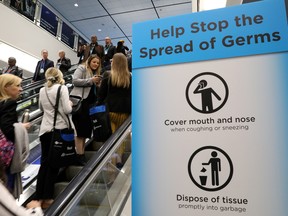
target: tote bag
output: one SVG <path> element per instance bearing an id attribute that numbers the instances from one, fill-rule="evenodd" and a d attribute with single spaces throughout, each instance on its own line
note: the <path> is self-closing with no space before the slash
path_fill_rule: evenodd
<path id="1" fill-rule="evenodd" d="M 104 142 L 111 136 L 112 132 L 110 120 L 109 116 L 109 112 L 106 104 L 101 104 L 103 105 L 95 105 L 90 108 L 89 111 L 90 118 L 92 122 L 93 128 L 93 137 L 95 141 Z"/>
<path id="2" fill-rule="evenodd" d="M 73 129 L 69 128 L 64 128 L 66 129 L 54 129 L 53 131 L 51 147 L 50 153 L 49 164 L 53 167 L 65 167 L 71 165 L 76 164 L 76 160 L 75 141 L 75 134 Z"/>
<path id="3" fill-rule="evenodd" d="M 75 134 L 74 130 L 71 126 L 71 123 L 69 118 L 66 114 L 67 120 L 68 118 L 69 127 L 64 129 L 55 129 L 59 103 L 60 98 L 61 84 L 58 89 L 56 99 L 56 103 L 54 107 L 55 110 L 54 115 L 53 129 L 52 134 L 51 146 L 49 154 L 49 163 L 51 167 L 65 167 L 71 165 L 76 164 L 76 160 L 75 139 Z M 47 97 L 52 106 L 53 106 L 49 98 L 47 93 Z"/>

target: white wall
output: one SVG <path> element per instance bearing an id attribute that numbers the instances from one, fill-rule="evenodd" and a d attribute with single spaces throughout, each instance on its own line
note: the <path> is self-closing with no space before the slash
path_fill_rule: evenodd
<path id="1" fill-rule="evenodd" d="M 55 62 L 58 58 L 58 51 L 63 49 L 66 53 L 66 57 L 70 58 L 72 64 L 78 63 L 77 53 L 56 38 L 45 30 L 39 27 L 28 19 L 15 11 L 4 5 L 0 3 L 0 24 L 1 28 L 0 35 L 0 42 L 3 41 L 3 42 L 23 51 L 41 60 L 41 49 L 47 49 L 49 54 L 47 57 Z M 7 61 L 5 58 L 1 60 Z M 20 67 L 22 65 L 17 65 Z M 34 67 L 36 67 L 36 63 Z"/>

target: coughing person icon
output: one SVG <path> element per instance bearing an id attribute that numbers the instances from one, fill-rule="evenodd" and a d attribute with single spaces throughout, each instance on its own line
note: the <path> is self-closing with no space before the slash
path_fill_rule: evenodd
<path id="1" fill-rule="evenodd" d="M 208 162 L 209 163 L 202 163 L 202 165 L 211 165 L 211 171 L 212 185 L 214 186 L 216 186 L 214 185 L 219 186 L 219 172 L 221 172 L 221 162 L 220 158 L 217 158 L 217 154 L 218 155 L 216 151 L 212 151 L 211 156 L 212 156 Z"/>
<path id="2" fill-rule="evenodd" d="M 198 85 L 196 89 L 195 89 L 193 93 L 196 94 L 201 94 L 202 106 L 202 111 L 208 113 L 214 112 L 213 111 L 213 104 L 212 95 L 214 95 L 220 102 L 221 98 L 212 88 L 206 88 L 208 83 L 207 82 L 206 80 L 201 80 Z"/>

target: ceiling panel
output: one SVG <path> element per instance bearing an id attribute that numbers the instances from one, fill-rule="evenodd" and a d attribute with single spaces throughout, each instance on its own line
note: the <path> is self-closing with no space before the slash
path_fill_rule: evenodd
<path id="1" fill-rule="evenodd" d="M 153 2 L 156 7 L 163 6 L 173 5 L 182 4 L 190 4 L 190 9 L 191 7 L 191 0 L 153 0 Z"/>
<path id="2" fill-rule="evenodd" d="M 150 10 L 145 10 L 134 12 L 127 13 L 123 14 L 114 15 L 112 16 L 114 20 L 118 23 L 119 27 L 124 31 L 126 36 L 132 36 L 132 24 L 135 23 L 140 22 L 157 19 L 157 16 L 154 9 L 148 9 Z"/>
<path id="3" fill-rule="evenodd" d="M 152 4 L 151 0 L 116 0 L 118 1 L 112 0 L 104 0 L 100 1 L 102 4 L 107 10 L 111 14 L 119 13 L 128 12 L 146 9 L 150 9 L 153 8 L 153 4 Z"/>
<path id="4" fill-rule="evenodd" d="M 106 17 L 97 18 L 75 22 L 73 23 L 75 27 L 77 27 L 78 30 L 82 32 L 89 38 L 93 35 L 97 35 L 98 40 L 101 40 L 108 36 L 113 37 L 124 37 L 124 35 L 119 29 L 115 23 L 110 17 L 106 16 Z"/>
<path id="5" fill-rule="evenodd" d="M 132 25 L 135 23 L 171 16 L 190 13 L 191 11 L 191 0 L 86 0 L 79 1 L 81 0 L 43 0 L 42 3 L 47 6 L 47 4 L 59 14 L 65 19 L 69 21 L 71 25 L 75 27 L 80 35 L 90 42 L 91 35 L 97 35 L 99 43 L 104 44 L 104 40 L 106 36 L 111 37 L 113 44 L 117 46 L 117 42 L 121 39 L 125 40 L 125 45 L 132 48 Z M 74 7 L 74 3 L 78 3 L 78 7 Z"/>
<path id="6" fill-rule="evenodd" d="M 45 0 L 53 7 L 63 16 L 69 21 L 72 21 L 85 19 L 93 17 L 97 17 L 105 15 L 107 15 L 107 13 L 103 8 L 99 2 L 94 0 L 87 0 L 83 1 L 77 0 L 73 1 L 65 0 Z M 76 3 L 80 6 L 76 7 L 75 8 L 74 3 Z"/>
<path id="7" fill-rule="evenodd" d="M 182 14 L 187 14 L 192 12 L 191 4 L 181 4 L 179 5 L 175 5 L 171 6 L 161 7 L 157 8 L 157 11 L 160 17 L 162 18 L 166 17 L 179 15 Z"/>

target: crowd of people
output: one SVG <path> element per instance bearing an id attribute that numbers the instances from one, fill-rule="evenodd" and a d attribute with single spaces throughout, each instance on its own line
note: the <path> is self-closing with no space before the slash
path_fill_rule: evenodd
<path id="1" fill-rule="evenodd" d="M 13 170 L 15 159 L 8 165 L 4 165 L 0 156 L 0 190 L 10 194 L 7 205 L 0 202 L 0 211 L 7 208 L 16 215 L 29 215 L 31 214 L 42 215 L 41 208 L 44 209 L 50 206 L 53 202 L 54 186 L 60 169 L 49 165 L 49 153 L 51 150 L 51 142 L 57 92 L 58 87 L 61 86 L 60 97 L 55 128 L 60 129 L 67 128 L 71 121 L 73 130 L 75 128 L 75 147 L 77 155 L 77 159 L 74 165 L 85 166 L 87 161 L 85 157 L 85 140 L 93 137 L 93 124 L 89 115 L 89 109 L 94 105 L 107 104 L 109 112 L 110 121 L 112 132 L 115 132 L 121 125 L 131 114 L 131 101 L 132 81 L 131 64 L 129 68 L 129 58 L 126 53 L 130 49 L 124 45 L 124 41 L 119 41 L 116 47 L 113 45 L 109 37 L 105 37 L 105 46 L 98 44 L 97 37 L 93 34 L 90 44 L 82 44 L 77 54 L 79 58 L 78 66 L 74 73 L 72 82 L 73 88 L 70 93 L 62 76 L 68 71 L 71 66 L 71 62 L 69 58 L 65 57 L 65 51 L 59 50 L 59 58 L 56 64 L 48 58 L 48 52 L 45 48 L 41 52 L 42 59 L 38 61 L 32 80 L 34 82 L 46 79 L 45 83 L 39 92 L 39 108 L 43 113 L 43 117 L 38 134 L 41 147 L 41 158 L 40 167 L 37 179 L 36 193 L 34 199 L 26 206 L 27 208 L 18 207 L 11 210 L 10 207 L 17 205 L 11 202 L 11 196 L 17 199 L 21 193 L 21 185 L 16 181 L 18 176 L 24 169 L 29 149 L 26 149 L 27 153 L 20 156 L 20 161 L 23 161 L 18 171 Z M 19 69 L 16 65 L 16 59 L 12 57 L 8 60 L 8 67 L 0 76 L 0 131 L 7 140 L 11 141 L 14 145 L 15 155 L 19 146 L 19 138 L 14 136 L 18 136 L 20 129 L 24 137 L 28 137 L 27 132 L 31 125 L 29 122 L 25 123 L 19 123 L 16 110 L 17 106 L 17 100 L 22 91 L 21 83 L 22 73 L 20 74 Z M 69 98 L 69 94 L 81 96 L 81 108 L 78 112 L 71 114 L 73 104 Z M 121 157 L 124 151 L 120 149 L 117 152 L 118 163 L 121 163 Z M 26 152 L 22 148 L 21 152 Z"/>
<path id="2" fill-rule="evenodd" d="M 96 54 L 100 57 L 101 61 L 102 71 L 103 72 L 107 70 L 111 70 L 111 61 L 115 53 L 122 53 L 126 56 L 128 63 L 128 68 L 131 73 L 132 69 L 132 56 L 131 51 L 124 43 L 126 42 L 123 40 L 119 40 L 117 44 L 117 46 L 114 46 L 112 42 L 110 37 L 105 37 L 105 46 L 98 44 L 97 37 L 98 36 L 94 35 L 92 36 L 91 37 L 91 43 L 89 44 L 83 43 L 85 44 L 80 44 L 77 54 L 79 58 L 79 62 L 77 63 L 82 63 L 86 61 L 88 57 L 92 54 Z"/>

